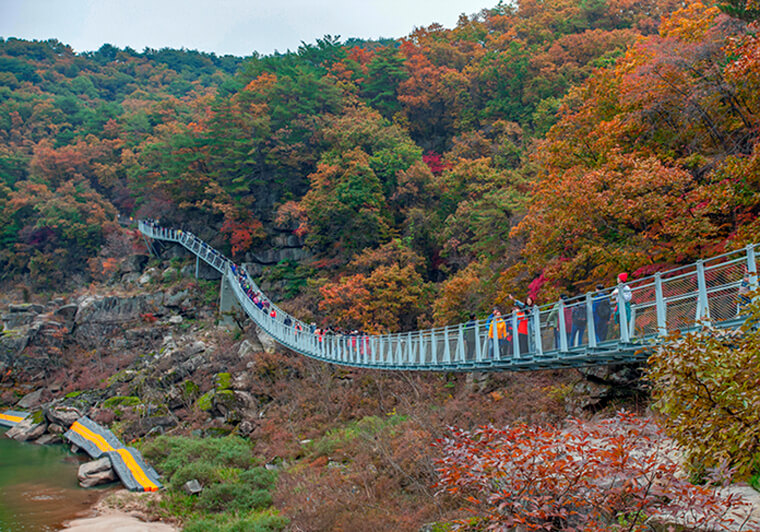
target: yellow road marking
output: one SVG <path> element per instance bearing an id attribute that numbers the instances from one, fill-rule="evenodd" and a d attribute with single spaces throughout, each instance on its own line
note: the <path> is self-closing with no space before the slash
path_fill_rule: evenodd
<path id="1" fill-rule="evenodd" d="M 96 445 L 103 452 L 115 451 L 121 456 L 127 467 L 132 473 L 136 481 L 147 491 L 158 491 L 158 486 L 150 480 L 131 454 L 125 449 L 115 449 L 100 435 L 89 429 L 77 421 L 71 426 L 71 430 L 79 434 Z"/>
<path id="2" fill-rule="evenodd" d="M 0 419 L 7 421 L 13 422 L 17 423 L 22 421 L 26 418 L 25 417 L 9 415 L 10 414 L 0 414 Z"/>

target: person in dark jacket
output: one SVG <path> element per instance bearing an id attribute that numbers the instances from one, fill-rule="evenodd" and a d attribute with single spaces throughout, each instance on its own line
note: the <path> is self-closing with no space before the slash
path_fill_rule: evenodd
<path id="1" fill-rule="evenodd" d="M 603 285 L 597 283 L 596 291 L 592 296 L 592 307 L 595 332 L 597 342 L 603 342 L 607 339 L 609 323 L 612 312 L 612 308 L 609 297 L 603 290 Z"/>
<path id="2" fill-rule="evenodd" d="M 547 318 L 547 324 L 554 328 L 555 344 L 556 349 L 561 349 L 560 336 L 560 320 L 563 319 L 565 326 L 565 332 L 568 346 L 572 345 L 571 341 L 572 321 L 572 313 L 566 302 L 568 295 L 562 294 L 557 302 L 552 308 Z M 562 316 L 560 316 L 560 306 L 563 309 Z"/>
<path id="3" fill-rule="evenodd" d="M 583 343 L 583 336 L 584 336 L 587 323 L 587 315 L 586 302 L 582 300 L 572 304 L 572 327 L 570 337 L 572 342 L 568 345 L 578 346 Z"/>
<path id="4" fill-rule="evenodd" d="M 476 325 L 476 315 L 472 312 L 469 316 L 469 321 L 464 325 L 465 355 L 465 360 L 474 360 L 476 356 L 476 333 L 475 329 Z"/>

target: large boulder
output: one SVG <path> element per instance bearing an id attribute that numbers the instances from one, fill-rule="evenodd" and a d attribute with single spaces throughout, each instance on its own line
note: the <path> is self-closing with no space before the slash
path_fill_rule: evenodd
<path id="1" fill-rule="evenodd" d="M 39 387 L 39 389 L 25 395 L 16 403 L 17 407 L 22 410 L 27 410 L 36 407 L 42 403 L 43 389 Z"/>
<path id="2" fill-rule="evenodd" d="M 76 408 L 68 406 L 55 406 L 45 410 L 45 418 L 52 424 L 67 428 L 71 427 L 77 420 L 81 418 L 83 414 Z"/>
<path id="3" fill-rule="evenodd" d="M 34 440 L 43 435 L 46 431 L 46 423 L 36 423 L 30 417 L 17 424 L 6 432 L 7 437 L 20 441 L 25 441 Z"/>
<path id="4" fill-rule="evenodd" d="M 62 437 L 58 434 L 45 433 L 40 437 L 33 441 L 34 444 L 41 445 L 47 445 L 60 442 Z"/>
<path id="5" fill-rule="evenodd" d="M 250 393 L 240 390 L 220 390 L 215 393 L 213 397 L 213 412 L 222 415 L 227 423 L 238 423 L 244 419 L 256 418 L 258 414 L 257 408 L 258 404 L 256 400 Z"/>
<path id="6" fill-rule="evenodd" d="M 28 334 L 19 333 L 17 334 L 9 334 L 0 334 L 0 361 L 4 361 L 8 365 L 12 365 L 11 363 L 26 347 L 30 339 Z"/>
<path id="7" fill-rule="evenodd" d="M 630 400 L 647 395 L 641 377 L 642 370 L 640 364 L 624 364 L 611 366 L 597 366 L 578 369 L 584 379 L 573 386 L 573 393 L 568 396 L 566 402 L 566 410 L 573 415 L 579 415 L 584 411 L 597 411 L 618 400 Z"/>
<path id="8" fill-rule="evenodd" d="M 117 477 L 109 458 L 105 457 L 97 460 L 85 463 L 80 466 L 78 472 L 78 478 L 80 486 L 86 488 L 108 483 L 115 481 Z"/>
<path id="9" fill-rule="evenodd" d="M 141 434 L 146 434 L 150 432 L 158 432 L 159 434 L 163 434 L 165 430 L 177 426 L 178 423 L 175 417 L 167 415 L 158 415 L 156 416 L 150 416 L 142 418 L 131 427 L 132 432 L 137 432 Z M 155 431 L 156 427 L 161 430 Z"/>
<path id="10" fill-rule="evenodd" d="M 259 342 L 262 347 L 263 351 L 268 353 L 272 353 L 276 351 L 277 346 L 276 342 L 273 337 L 268 334 L 268 333 L 258 326 L 254 326 L 254 333 Z"/>
<path id="11" fill-rule="evenodd" d="M 89 323 L 122 323 L 141 319 L 141 315 L 150 312 L 157 313 L 162 311 L 163 293 L 159 292 L 152 294 L 145 294 L 129 297 L 112 296 L 99 298 L 87 297 L 81 302 L 75 320 L 77 325 L 83 325 Z"/>
<path id="12" fill-rule="evenodd" d="M 34 320 L 38 314 L 27 312 L 12 312 L 7 314 L 3 314 L 1 319 L 2 319 L 5 329 L 18 329 L 18 328 L 30 325 Z"/>
<path id="13" fill-rule="evenodd" d="M 193 479 L 186 482 L 183 486 L 183 490 L 189 495 L 198 495 L 202 492 L 203 488 L 197 479 Z"/>
<path id="14" fill-rule="evenodd" d="M 8 313 L 2 315 L 2 319 L 5 329 L 15 329 L 29 325 L 34 322 L 35 318 L 44 311 L 44 307 L 42 305 L 26 303 L 28 304 L 10 304 L 8 308 Z"/>
<path id="15" fill-rule="evenodd" d="M 190 301 L 189 297 L 190 295 L 188 290 L 181 290 L 174 294 L 166 294 L 164 301 L 165 306 L 174 308 L 179 307 L 186 307 L 190 306 Z"/>
<path id="16" fill-rule="evenodd" d="M 31 313 L 36 315 L 41 314 L 44 310 L 44 306 L 37 304 L 26 303 L 24 304 L 9 304 L 9 311 L 12 313 Z"/>

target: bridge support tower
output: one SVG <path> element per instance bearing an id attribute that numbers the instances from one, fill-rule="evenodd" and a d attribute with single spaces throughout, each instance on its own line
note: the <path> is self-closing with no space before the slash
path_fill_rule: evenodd
<path id="1" fill-rule="evenodd" d="M 234 316 L 240 316 L 239 322 L 242 322 L 245 316 L 244 311 L 238 302 L 234 292 L 228 280 L 226 275 L 222 275 L 220 287 L 219 316 L 219 324 L 228 327 L 238 327 L 238 321 L 235 320 Z"/>

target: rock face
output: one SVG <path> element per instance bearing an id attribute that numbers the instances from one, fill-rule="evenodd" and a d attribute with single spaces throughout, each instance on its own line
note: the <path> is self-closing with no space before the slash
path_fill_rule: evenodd
<path id="1" fill-rule="evenodd" d="M 584 380 L 577 383 L 573 388 L 573 393 L 566 398 L 566 409 L 570 414 L 577 415 L 585 411 L 596 411 L 607 406 L 610 402 L 620 399 L 629 400 L 638 396 L 644 396 L 648 393 L 644 390 L 641 378 L 641 366 L 637 364 L 629 364 L 614 366 L 603 366 L 584 368 L 577 370 L 583 375 Z"/>
<path id="2" fill-rule="evenodd" d="M 118 421 L 130 438 L 152 433 L 161 433 L 194 415 L 202 398 L 204 415 L 230 431 L 245 420 L 238 433 L 250 434 L 255 428 L 263 398 L 246 392 L 251 380 L 248 370 L 258 352 L 276 347 L 273 339 L 263 333 L 258 336 L 252 326 L 243 345 L 227 345 L 212 326 L 197 326 L 195 320 L 210 320 L 216 311 L 205 303 L 206 296 L 186 282 L 175 282 L 180 274 L 175 266 L 162 265 L 141 272 L 145 261 L 136 257 L 133 265 L 126 265 L 120 276 L 149 276 L 149 287 L 167 272 L 169 288 L 128 296 L 82 296 L 70 299 L 59 298 L 42 305 L 11 305 L 2 312 L 9 322 L 18 326 L 0 335 L 0 397 L 3 403 L 34 412 L 33 417 L 7 433 L 20 440 L 42 443 L 60 441 L 61 435 L 79 418 L 87 416 L 105 425 Z M 97 474 L 99 479 L 88 480 L 82 485 L 110 481 L 112 476 Z M 226 375 L 222 385 L 214 380 L 210 390 L 208 384 L 217 375 Z M 280 243 L 297 244 L 291 237 Z"/>
<path id="3" fill-rule="evenodd" d="M 122 263 L 121 268 L 121 273 L 132 273 L 141 272 L 148 262 L 150 258 L 148 255 L 140 254 L 136 254 L 129 257 Z"/>
<path id="4" fill-rule="evenodd" d="M 275 351 L 277 345 L 273 337 L 272 337 L 259 327 L 255 325 L 255 335 L 264 351 L 270 353 Z"/>
<path id="5" fill-rule="evenodd" d="M 75 304 L 69 304 L 60 307 L 56 310 L 55 310 L 53 314 L 55 318 L 60 319 L 70 332 L 72 330 L 77 312 L 79 307 Z"/>
<path id="6" fill-rule="evenodd" d="M 27 304 L 9 304 L 9 311 L 12 313 L 31 313 L 35 315 L 42 313 L 44 310 L 44 306 L 37 304 L 25 303 Z"/>
<path id="7" fill-rule="evenodd" d="M 164 293 L 158 292 L 151 294 L 145 294 L 129 297 L 119 297 L 115 296 L 105 297 L 87 297 L 80 302 L 76 317 L 77 326 L 89 323 L 122 322 L 139 319 L 141 313 L 149 311 L 159 312 L 164 297 Z"/>
<path id="8" fill-rule="evenodd" d="M 31 324 L 39 314 L 41 314 L 44 310 L 43 305 L 29 304 L 9 304 L 8 313 L 2 315 L 2 319 L 5 329 L 14 329 Z"/>
<path id="9" fill-rule="evenodd" d="M 11 367 L 11 361 L 15 360 L 18 355 L 25 349 L 29 341 L 29 336 L 25 334 L 6 334 L 1 336 L 0 337 L 0 363 Z"/>
<path id="10" fill-rule="evenodd" d="M 53 406 L 44 411 L 46 419 L 52 424 L 58 426 L 68 429 L 76 421 L 84 415 L 76 408 L 65 406 Z"/>
<path id="11" fill-rule="evenodd" d="M 24 396 L 16 405 L 19 409 L 26 410 L 34 407 L 39 405 L 42 401 L 43 390 L 44 389 L 40 388 Z"/>
<path id="12" fill-rule="evenodd" d="M 78 472 L 78 478 L 80 486 L 86 488 L 108 483 L 113 482 L 117 479 L 116 473 L 113 469 L 109 458 L 105 457 L 97 460 L 85 463 L 80 466 Z"/>

